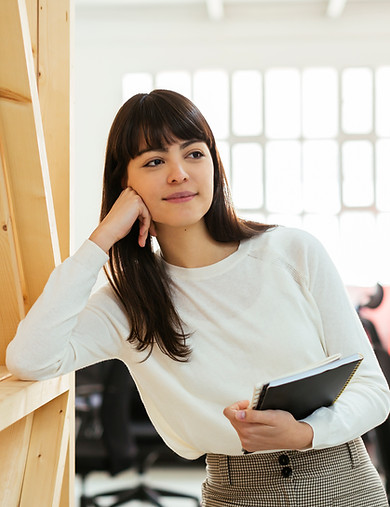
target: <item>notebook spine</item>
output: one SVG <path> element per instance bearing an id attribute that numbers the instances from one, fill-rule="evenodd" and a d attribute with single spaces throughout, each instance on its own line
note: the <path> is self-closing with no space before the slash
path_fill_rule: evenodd
<path id="1" fill-rule="evenodd" d="M 256 410 L 260 410 L 262 405 L 269 386 L 269 383 L 265 384 L 259 389 L 258 399 L 254 407 Z"/>
<path id="2" fill-rule="evenodd" d="M 254 389 L 254 390 L 251 403 L 250 408 L 255 409 L 258 403 L 259 398 L 262 386 L 256 386 Z"/>
<path id="3" fill-rule="evenodd" d="M 360 365 L 363 359 L 362 357 L 356 364 L 353 370 L 348 378 L 344 384 L 344 385 L 335 399 L 333 403 L 337 401 L 344 391 L 352 378 L 356 372 L 356 371 Z"/>

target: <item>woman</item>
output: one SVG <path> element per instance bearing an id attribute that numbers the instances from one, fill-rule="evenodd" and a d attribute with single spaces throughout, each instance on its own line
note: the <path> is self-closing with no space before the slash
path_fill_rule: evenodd
<path id="1" fill-rule="evenodd" d="M 118 358 L 127 363 L 150 417 L 166 444 L 189 460 L 207 453 L 207 478 L 203 485 L 203 506 L 226 506 L 388 506 L 384 490 L 359 436 L 386 419 L 390 405 L 389 390 L 366 336 L 331 261 L 317 240 L 302 231 L 239 220 L 232 206 L 222 166 L 210 128 L 197 108 L 187 99 L 173 91 L 159 90 L 134 96 L 121 107 L 113 123 L 107 144 L 101 222 L 81 248 L 53 272 L 44 291 L 20 326 L 7 351 L 7 365 L 13 373 L 24 379 L 44 379 L 65 373 L 108 358 Z M 254 411 L 247 408 L 254 384 L 304 368 L 335 353 L 345 355 L 360 351 L 365 359 L 351 383 L 333 407 L 319 409 L 301 422 L 285 411 Z M 90 296 L 98 274 L 107 259 L 109 283 Z M 156 236 L 160 249 L 155 254 L 149 235 Z M 242 447 L 252 452 L 243 456 Z"/>

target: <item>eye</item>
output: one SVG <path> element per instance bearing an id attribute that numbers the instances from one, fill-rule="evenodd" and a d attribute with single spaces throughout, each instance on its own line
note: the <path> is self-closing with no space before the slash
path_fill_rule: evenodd
<path id="1" fill-rule="evenodd" d="M 163 160 L 159 159 L 153 159 L 145 164 L 145 167 L 155 167 L 162 164 L 163 162 Z"/>
<path id="2" fill-rule="evenodd" d="M 199 159 L 203 157 L 204 157 L 204 155 L 201 151 L 197 150 L 196 150 L 192 152 L 188 155 L 191 158 L 195 159 Z"/>

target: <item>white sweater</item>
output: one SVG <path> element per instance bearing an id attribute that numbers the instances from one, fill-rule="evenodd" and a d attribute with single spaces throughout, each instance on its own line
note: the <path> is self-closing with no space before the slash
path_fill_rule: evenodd
<path id="1" fill-rule="evenodd" d="M 7 348 L 7 366 L 11 372 L 23 379 L 44 379 L 62 374 L 108 358 L 118 358 L 126 363 L 137 385 L 151 420 L 167 444 L 179 454 L 192 460 L 205 453 L 241 454 L 241 444 L 235 431 L 222 412 L 225 407 L 239 400 L 251 398 L 254 384 L 287 374 L 336 353 L 347 355 L 357 352 L 363 353 L 364 359 L 352 381 L 337 402 L 331 408 L 321 408 L 305 419 L 314 429 L 313 447 L 317 449 L 337 445 L 359 436 L 384 421 L 390 409 L 389 390 L 364 331 L 336 270 L 323 248 L 315 238 L 301 230 L 279 227 L 247 241 L 242 241 L 237 251 L 222 261 L 206 267 L 190 269 L 167 265 L 173 281 L 175 303 L 188 331 L 192 332 L 190 341 L 193 351 L 189 363 L 174 362 L 155 347 L 150 358 L 141 363 L 146 353 L 137 352 L 126 340 L 129 334 L 128 321 L 110 286 L 106 285 L 90 296 L 100 270 L 109 257 L 96 244 L 87 240 L 76 253 L 54 270 L 42 294 L 19 327 L 16 336 Z"/>

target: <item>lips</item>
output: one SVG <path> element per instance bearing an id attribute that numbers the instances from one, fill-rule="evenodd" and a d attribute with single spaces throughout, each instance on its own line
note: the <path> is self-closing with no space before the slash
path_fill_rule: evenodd
<path id="1" fill-rule="evenodd" d="M 169 202 L 186 202 L 190 200 L 195 197 L 198 194 L 194 192 L 185 191 L 183 192 L 177 192 L 172 194 L 162 199 Z"/>

